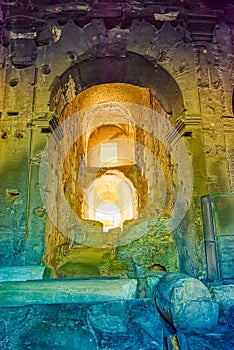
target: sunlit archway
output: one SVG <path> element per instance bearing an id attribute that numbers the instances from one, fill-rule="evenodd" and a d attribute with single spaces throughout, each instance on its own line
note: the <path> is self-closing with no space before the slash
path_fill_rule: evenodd
<path id="1" fill-rule="evenodd" d="M 118 227 L 122 229 L 124 221 L 138 218 L 138 201 L 137 192 L 130 180 L 125 177 L 120 171 L 107 171 L 107 173 L 94 181 L 88 189 L 86 197 L 84 201 L 83 218 L 90 220 L 94 220 L 102 222 L 103 226 L 103 231 L 106 232 L 110 229 Z"/>
<path id="2" fill-rule="evenodd" d="M 141 88 L 134 85 L 118 83 L 110 83 L 91 87 L 81 92 L 66 107 L 60 117 L 61 124 L 66 126 L 63 131 L 66 136 L 64 146 L 69 139 L 74 140 L 70 147 L 66 149 L 62 172 L 62 181 L 65 197 L 77 219 L 77 229 L 75 230 L 72 222 L 68 222 L 67 226 L 74 232 L 73 240 L 69 245 L 69 251 L 61 261 L 61 266 L 73 266 L 75 261 L 79 260 L 77 252 L 83 249 L 87 256 L 92 253 L 92 257 L 99 255 L 98 264 L 101 264 L 100 257 L 116 247 L 124 245 L 150 232 L 152 220 L 157 221 L 159 216 L 170 214 L 173 201 L 174 184 L 172 179 L 176 180 L 176 176 L 172 177 L 174 168 L 169 152 L 161 139 L 165 141 L 162 136 L 164 121 L 168 119 L 168 115 L 148 88 Z M 100 256 L 95 249 L 89 247 L 100 247 L 102 252 Z M 52 236 L 48 236 L 49 244 L 53 247 Z M 71 274 L 63 272 L 66 276 Z M 70 120 L 74 121 L 71 126 Z"/>

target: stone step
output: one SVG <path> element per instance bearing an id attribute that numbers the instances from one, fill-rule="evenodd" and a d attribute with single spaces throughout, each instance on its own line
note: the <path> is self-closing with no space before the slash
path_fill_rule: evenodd
<path id="1" fill-rule="evenodd" d="M 37 280 L 42 279 L 45 268 L 45 266 L 1 266 L 0 269 L 0 282 L 9 281 L 18 281 Z"/>
<path id="2" fill-rule="evenodd" d="M 116 300 L 126 300 L 136 298 L 137 280 L 133 279 L 53 279 L 33 281 L 3 282 L 0 283 L 0 307 L 10 307 L 27 305 L 32 304 L 44 304 L 67 303 L 73 303 L 90 302 Z"/>

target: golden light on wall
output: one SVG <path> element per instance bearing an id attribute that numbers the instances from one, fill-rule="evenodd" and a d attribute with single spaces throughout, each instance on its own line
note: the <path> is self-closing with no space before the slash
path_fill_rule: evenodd
<path id="1" fill-rule="evenodd" d="M 127 165 L 127 164 L 131 165 L 135 163 L 135 133 L 130 129 L 134 129 L 130 126 L 125 131 L 127 125 L 129 124 L 119 125 L 113 121 L 109 124 L 105 124 L 98 127 L 94 129 L 88 138 L 87 145 L 86 163 L 88 167 L 111 167 L 115 166 Z"/>
<path id="2" fill-rule="evenodd" d="M 60 264 L 66 264 L 70 256 L 72 260 L 78 258 L 72 254 L 72 247 L 98 247 L 102 249 L 124 246 L 143 237 L 154 229 L 158 219 L 165 218 L 171 223 L 175 225 L 182 219 L 189 203 L 191 183 L 190 176 L 185 175 L 184 170 L 189 163 L 187 150 L 179 136 L 176 147 L 170 148 L 168 142 L 168 135 L 178 136 L 174 127 L 171 125 L 169 117 L 155 97 L 151 95 L 149 89 L 120 83 L 94 86 L 80 93 L 66 106 L 60 118 L 63 137 L 57 145 L 56 141 L 52 142 L 50 146 L 51 154 L 49 168 L 48 183 L 55 194 L 53 198 L 46 193 L 53 223 L 58 230 L 54 232 L 52 224 L 46 231 L 47 242 L 46 246 L 49 264 L 54 264 L 54 260 L 58 254 L 53 248 L 56 241 L 58 253 L 65 239 L 69 238 L 69 252 Z M 56 182 L 58 172 L 62 180 Z M 57 168 L 56 156 L 60 162 Z"/>
<path id="3" fill-rule="evenodd" d="M 136 219 L 142 216 L 157 215 L 157 205 L 161 208 L 165 200 L 165 179 L 159 176 L 156 180 L 154 179 L 160 166 L 156 159 L 158 153 L 162 153 L 158 156 L 163 159 L 166 168 L 169 158 L 159 141 L 148 130 L 154 132 L 155 122 L 150 108 L 146 109 L 148 115 L 140 115 L 139 106 L 148 107 L 152 104 L 154 112 L 159 108 L 159 112 L 162 113 L 162 108 L 156 100 L 152 102 L 152 97 L 149 89 L 127 84 L 106 84 L 91 87 L 77 95 L 65 109 L 60 119 L 65 122 L 72 115 L 78 115 L 77 124 L 73 126 L 79 129 L 80 136 L 68 153 L 64 166 L 64 189 L 66 197 L 74 211 L 80 219 L 91 221 L 100 221 L 105 231 L 109 228 L 118 227 L 123 228 L 125 221 Z M 107 173 L 111 169 L 118 172 L 124 178 L 118 179 Z M 163 117 L 167 118 L 167 114 L 163 111 Z M 110 216 L 113 220 L 108 220 L 108 211 Z M 162 184 L 157 187 L 157 181 Z M 112 215 L 116 209 L 116 215 Z"/>
<path id="4" fill-rule="evenodd" d="M 91 107 L 97 106 L 102 103 L 111 102 L 122 102 L 123 104 L 130 103 L 138 104 L 142 106 L 150 108 L 151 107 L 150 90 L 147 88 L 143 88 L 136 86 L 124 83 L 110 83 L 108 84 L 101 84 L 90 88 L 83 91 L 76 96 L 65 108 L 62 114 L 61 119 L 63 120 L 67 118 L 71 115 L 79 111 L 85 110 Z"/>

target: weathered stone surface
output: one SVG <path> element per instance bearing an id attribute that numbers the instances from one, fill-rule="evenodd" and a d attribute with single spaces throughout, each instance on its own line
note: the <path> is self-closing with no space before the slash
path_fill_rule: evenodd
<path id="1" fill-rule="evenodd" d="M 135 297 L 137 284 L 137 280 L 107 280 L 100 279 L 86 280 L 68 280 L 47 280 L 39 281 L 17 282 L 4 282 L 0 283 L 0 307 L 28 305 L 29 304 L 51 304 L 64 302 L 68 303 L 75 302 L 86 302 L 103 301 L 123 299 L 131 299 Z"/>
<path id="2" fill-rule="evenodd" d="M 214 297 L 214 300 L 216 300 L 224 310 L 228 310 L 233 304 L 234 306 L 234 285 L 232 284 L 228 284 L 230 285 L 221 285 L 211 286 L 210 289 L 211 292 Z"/>
<path id="3" fill-rule="evenodd" d="M 153 273 L 146 277 L 147 287 L 147 297 L 152 298 L 154 298 L 156 288 L 158 283 L 165 273 L 166 272 L 159 272 L 161 271 L 156 272 L 155 270 L 155 275 L 153 275 Z"/>
<path id="4" fill-rule="evenodd" d="M 7 266 L 5 267 L 0 267 L 0 282 L 9 281 L 18 281 L 37 280 L 42 279 L 45 268 L 44 266 Z"/>
<path id="5" fill-rule="evenodd" d="M 191 220 L 197 224 L 184 223 L 190 233 L 182 232 L 180 260 L 181 270 L 196 276 L 202 273 L 202 258 L 199 252 L 202 241 L 198 196 L 207 192 L 230 190 L 229 181 L 232 170 L 226 156 L 231 150 L 228 139 L 232 140 L 232 128 L 228 127 L 224 136 L 222 115 L 232 115 L 231 101 L 232 97 L 231 75 L 232 71 L 232 23 L 229 18 L 230 8 L 224 10 L 228 1 L 219 6 L 223 20 L 222 25 L 214 26 L 218 22 L 215 4 L 208 3 L 204 4 L 204 14 L 200 17 L 200 5 L 187 1 L 172 5 L 172 3 L 159 4 L 119 1 L 107 6 L 101 1 L 80 6 L 76 4 L 50 5 L 30 2 L 26 10 L 21 0 L 17 4 L 17 16 L 15 16 L 16 2 L 6 3 L 1 13 L 2 39 L 2 68 L 0 80 L 2 94 L 0 98 L 1 126 L 3 133 L 3 142 L 9 139 L 8 132 L 16 122 L 18 129 L 24 128 L 36 116 L 49 116 L 49 109 L 58 103 L 57 111 L 61 112 L 67 102 L 78 93 L 88 87 L 106 82 L 126 82 L 151 89 L 152 94 L 156 96 L 166 111 L 172 113 L 171 121 L 181 120 L 185 108 L 185 113 L 189 118 L 196 114 L 200 117 L 202 123 L 198 131 L 192 123 L 192 136 L 187 139 L 195 173 L 196 197 L 193 201 L 194 208 L 191 212 Z M 41 203 L 36 204 L 29 213 L 30 222 L 26 223 L 25 207 L 30 207 L 36 194 L 33 188 L 37 170 L 33 170 L 31 190 L 25 191 L 31 175 L 22 170 L 27 168 L 30 142 L 27 135 L 21 139 L 17 138 L 17 146 L 20 150 L 19 164 L 15 162 L 15 152 L 10 152 L 15 164 L 8 166 L 10 170 L 4 178 L 1 192 L 8 188 L 7 176 L 21 168 L 22 180 L 14 182 L 22 194 L 22 208 L 18 207 L 13 208 L 5 203 L 1 210 L 8 213 L 3 215 L 3 226 L 10 230 L 16 227 L 14 218 L 21 219 L 21 229 L 17 229 L 7 239 L 3 238 L 0 253 L 4 264 L 40 264 L 44 229 L 44 218 L 31 215 Z M 4 156 L 9 162 L 7 149 L 14 146 L 12 140 L 3 151 Z M 23 233 L 29 230 L 31 234 L 26 244 L 22 239 Z M 32 145 L 33 152 L 37 150 L 41 134 Z M 150 177 L 158 178 L 158 174 L 152 174 L 152 166 L 149 171 Z M 9 64 L 11 60 L 19 68 L 24 68 L 19 70 Z M 176 14 L 172 22 L 170 14 Z M 14 181 L 9 178 L 10 188 Z M 4 248 L 15 253 L 4 252 Z M 22 146 L 22 141 L 28 141 Z M 37 62 L 33 61 L 37 55 Z M 40 244 L 37 244 L 39 235 Z M 7 17 L 4 11 L 8 11 Z"/>
<path id="6" fill-rule="evenodd" d="M 232 305 L 228 311 L 227 322 L 228 320 L 228 325 L 233 328 L 234 328 L 234 305 Z"/>
<path id="7" fill-rule="evenodd" d="M 48 320 L 38 324 L 30 330 L 28 334 L 24 334 L 22 338 L 22 345 L 24 349 L 42 348 L 47 350 L 52 349 L 76 349 L 78 348 L 82 350 L 88 349 L 92 350 L 97 349 L 97 345 L 96 340 L 94 336 L 90 330 L 86 330 L 79 322 L 72 320 L 66 319 L 59 322 Z"/>
<path id="8" fill-rule="evenodd" d="M 200 333 L 188 333 L 184 334 L 179 332 L 177 336 L 178 336 L 179 343 L 181 350 L 188 350 L 186 349 L 193 350 L 201 349 L 212 350 L 232 350 L 234 346 L 234 332 L 230 329 L 225 329 L 224 331 L 208 333 L 205 333 L 201 330 Z"/>
<path id="9" fill-rule="evenodd" d="M 1 308 L 0 323 L 2 319 L 6 328 L 0 326 L 2 330 L 2 337 L 0 341 L 0 345 L 2 350 L 19 349 L 61 349 L 63 350 L 70 349 L 74 350 L 79 349 L 84 350 L 103 349 L 118 350 L 122 349 L 143 350 L 164 350 L 163 337 L 163 325 L 159 314 L 152 300 L 148 299 L 140 299 L 142 300 L 114 301 L 102 302 L 90 304 L 85 304 L 35 305 L 22 307 L 8 308 Z"/>
<path id="10" fill-rule="evenodd" d="M 228 325 L 233 328 L 234 322 L 234 317 L 233 313 L 234 305 L 234 284 L 229 284 L 231 285 L 221 285 L 211 286 L 210 288 L 211 294 L 212 294 L 215 301 L 219 304 L 220 308 L 220 312 L 219 319 L 221 323 Z"/>
<path id="11" fill-rule="evenodd" d="M 180 271 L 196 277 L 204 276 L 206 266 L 203 242 L 204 238 L 201 225 L 200 196 L 209 193 L 233 191 L 233 61 L 233 5 L 231 0 L 215 1 L 156 1 L 124 0 L 114 1 L 98 0 L 85 2 L 71 1 L 35 1 L 1 1 L 0 16 L 1 37 L 0 48 L 0 143 L 0 261 L 2 266 L 40 266 L 44 248 L 44 260 L 53 271 L 53 276 L 67 276 L 68 270 L 75 278 L 81 273 L 87 273 L 86 265 L 66 264 L 65 257 L 73 243 L 61 233 L 52 234 L 57 228 L 46 220 L 43 205 L 40 198 L 38 172 L 41 156 L 48 134 L 48 121 L 54 112 L 60 115 L 66 104 L 71 101 L 75 105 L 73 97 L 92 86 L 105 83 L 127 83 L 148 89 L 167 114 L 166 118 L 178 129 L 186 144 L 194 172 L 194 193 L 189 211 L 178 229 L 176 244 L 173 240 L 173 234 L 151 230 L 146 222 L 136 228 L 136 233 L 146 233 L 144 238 L 105 256 L 103 263 L 90 267 L 92 274 L 132 274 L 140 277 L 139 289 L 143 287 L 149 269 L 162 265 L 167 271 L 175 271 L 179 265 Z M 71 348 L 76 346 L 60 334 L 69 320 L 68 315 L 61 328 L 52 317 L 37 328 L 37 316 L 29 322 L 30 339 L 27 343 L 27 330 L 18 344 L 10 341 L 11 332 L 19 336 L 17 327 L 28 315 L 21 312 L 5 326 L 4 316 L 0 321 L 1 337 L 5 338 L 1 348 Z M 193 312 L 204 317 L 203 312 L 209 315 L 206 325 L 210 322 L 210 300 L 205 293 L 199 294 L 194 284 L 179 287 L 176 283 L 172 301 L 169 296 L 167 301 L 176 303 L 170 310 L 178 320 L 183 320 Z M 185 349 L 223 349 L 228 342 L 233 345 L 229 335 L 219 332 L 215 335 L 187 334 L 179 339 Z M 139 172 L 148 182 L 144 193 L 152 197 L 153 191 L 160 192 L 161 175 L 151 165 L 146 151 L 139 155 Z M 233 326 L 233 290 L 212 290 L 216 302 L 220 304 L 222 324 Z M 99 344 L 90 330 L 71 322 L 66 333 L 75 337 L 74 328 L 79 334 L 80 349 L 90 340 L 90 347 L 114 347 L 115 339 L 108 336 L 108 341 Z M 167 192 L 179 189 L 188 178 L 185 171 L 177 189 L 173 188 L 180 162 L 171 163 L 168 154 L 159 151 L 156 158 L 172 170 L 172 185 Z M 138 133 L 138 141 L 151 151 L 156 146 L 146 132 Z M 230 239 L 223 237 L 220 241 L 222 245 L 221 255 L 223 259 L 231 248 Z M 158 281 L 150 279 L 147 292 L 151 296 Z M 131 337 L 126 340 L 125 347 L 131 347 L 131 339 L 142 337 L 134 330 Z M 34 124 L 35 118 L 47 120 L 47 127 Z M 225 267 L 227 274 L 232 274 L 232 256 Z M 135 349 L 152 349 L 155 345 L 148 342 Z M 125 330 L 127 326 L 122 319 L 116 319 L 120 329 Z M 80 234 L 82 244 L 87 244 L 85 228 Z M 159 126 L 149 120 L 150 134 Z M 37 340 L 40 334 L 48 334 L 47 341 Z M 85 158 L 84 151 L 78 148 L 77 157 Z M 77 169 L 73 168 L 74 185 L 77 181 Z M 71 201 L 77 206 L 78 196 L 73 196 Z M 56 198 L 59 216 L 63 210 Z M 53 327 L 59 344 L 53 342 Z M 199 322 L 192 319 L 191 325 L 196 328 Z M 146 210 L 154 214 L 151 206 Z M 69 259 L 76 256 L 73 250 Z M 113 321 L 119 315 L 111 315 Z M 195 291 L 189 295 L 188 288 Z M 135 233 L 133 225 L 130 235 Z M 118 343 L 117 347 L 121 349 L 122 343 Z M 50 242 L 50 250 L 45 246 Z M 54 173 L 53 182 L 58 176 Z M 72 163 L 75 157 L 68 159 Z M 8 338 L 4 337 L 7 329 Z M 144 130 L 148 125 L 142 124 Z M 184 299 L 184 303 L 176 302 Z M 69 315 L 73 315 L 71 307 Z"/>
<path id="12" fill-rule="evenodd" d="M 173 335 L 171 335 L 167 337 L 167 346 L 168 350 L 180 350 L 180 347 L 178 341 L 177 336 Z"/>
<path id="13" fill-rule="evenodd" d="M 129 244 L 120 246 L 115 249 L 115 253 L 110 254 L 103 257 L 103 264 L 100 266 L 101 274 L 105 275 L 106 274 L 119 273 L 118 270 L 121 271 L 121 268 L 132 275 L 138 277 L 142 277 L 147 276 L 149 269 L 160 269 L 174 271 L 178 271 L 178 265 L 176 245 L 175 244 L 173 234 L 170 227 L 170 219 L 162 217 L 151 220 L 136 220 L 131 224 L 129 224 L 121 234 L 123 240 L 127 238 L 130 241 Z M 138 239 L 134 240 L 134 237 L 141 237 Z"/>
<path id="14" fill-rule="evenodd" d="M 158 307 L 166 319 L 174 325 L 176 329 L 183 330 L 181 329 L 190 330 L 203 329 L 212 330 L 216 328 L 218 320 L 218 304 L 212 300 L 211 296 L 208 289 L 201 281 L 182 274 L 169 273 L 162 277 L 156 288 L 155 295 L 155 299 Z"/>

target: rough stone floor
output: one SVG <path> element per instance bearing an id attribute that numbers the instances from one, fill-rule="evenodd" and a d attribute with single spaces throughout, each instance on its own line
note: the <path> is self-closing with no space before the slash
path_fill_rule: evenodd
<path id="1" fill-rule="evenodd" d="M 123 300 L 82 303 L 31 305 L 0 308 L 0 350 L 22 350 L 26 349 L 45 350 L 97 350 L 101 349 L 116 350 L 128 349 L 137 350 L 167 350 L 176 350 L 172 342 L 166 341 L 171 337 L 173 330 L 166 327 L 164 322 L 151 299 L 134 299 L 130 300 Z M 230 350 L 234 348 L 234 334 L 231 328 L 221 328 L 215 333 L 206 334 L 202 332 L 197 334 L 191 334 L 177 333 L 179 341 L 182 350 Z"/>
<path id="2" fill-rule="evenodd" d="M 0 347 L 2 350 L 15 349 L 27 349 L 70 350 L 74 349 L 81 350 L 108 349 L 114 350 L 121 349 L 132 349 L 136 350 L 153 349 L 163 349 L 163 330 L 162 321 L 151 299 L 136 299 L 125 301 L 112 301 L 95 303 L 69 304 L 36 305 L 1 309 L 0 325 L 1 329 L 1 340 Z"/>

